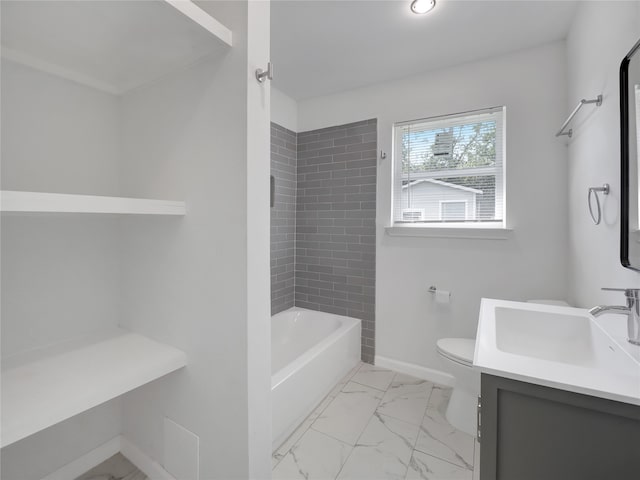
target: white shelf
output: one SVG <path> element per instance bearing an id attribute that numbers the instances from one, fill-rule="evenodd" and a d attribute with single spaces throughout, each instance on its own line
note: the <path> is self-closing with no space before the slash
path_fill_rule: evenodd
<path id="1" fill-rule="evenodd" d="M 145 1 L 65 2 L 1 2 L 1 31 L 2 57 L 113 94 L 119 95 L 188 66 L 208 56 L 224 54 L 232 43 L 232 32 L 209 14 L 189 0 L 151 0 Z"/>
<path id="2" fill-rule="evenodd" d="M 185 353 L 177 349 L 151 340 L 138 334 L 120 330 L 99 339 L 92 339 L 53 350 L 49 349 L 45 354 L 29 358 L 18 363 L 9 359 L 3 362 L 3 370 L 1 380 L 1 446 L 4 447 L 55 424 L 94 407 L 185 366 L 187 362 Z"/>
<path id="3" fill-rule="evenodd" d="M 101 214 L 126 214 L 149 215 L 186 215 L 186 202 L 177 201 L 150 199 L 143 199 L 101 196 L 32 192 L 10 191 L 2 190 L 0 194 L 0 211 L 5 212 L 38 213 L 78 213 Z"/>

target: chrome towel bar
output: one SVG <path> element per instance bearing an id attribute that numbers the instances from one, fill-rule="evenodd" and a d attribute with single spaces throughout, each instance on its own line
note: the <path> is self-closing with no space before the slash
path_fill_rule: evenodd
<path id="1" fill-rule="evenodd" d="M 570 138 L 572 137 L 573 129 L 569 129 L 568 131 L 564 131 L 565 129 L 583 105 L 588 104 L 596 104 L 596 106 L 602 106 L 602 95 L 600 94 L 594 99 L 590 100 L 582 99 L 575 108 L 569 116 L 555 136 L 557 137 L 565 135 Z"/>

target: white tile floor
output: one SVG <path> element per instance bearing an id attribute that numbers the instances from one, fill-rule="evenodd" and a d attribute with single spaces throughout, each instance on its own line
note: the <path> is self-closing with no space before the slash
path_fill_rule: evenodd
<path id="1" fill-rule="evenodd" d="M 75 480 L 148 480 L 148 477 L 136 467 L 125 457 L 122 454 L 118 453 L 79 477 Z"/>
<path id="2" fill-rule="evenodd" d="M 473 437 L 454 428 L 446 421 L 444 414 L 451 391 L 446 387 L 367 364 L 358 364 L 334 389 L 273 455 L 273 479 L 365 479 L 369 480 L 386 479 L 470 480 L 478 477 L 473 466 L 478 464 L 479 449 Z"/>

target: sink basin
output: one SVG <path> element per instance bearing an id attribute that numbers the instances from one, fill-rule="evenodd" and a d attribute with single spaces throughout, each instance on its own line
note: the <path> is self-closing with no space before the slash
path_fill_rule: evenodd
<path id="1" fill-rule="evenodd" d="M 592 323 L 588 317 L 503 307 L 495 307 L 495 322 L 496 346 L 500 351 L 547 360 L 586 366 L 595 366 L 597 357 L 593 340 Z"/>
<path id="2" fill-rule="evenodd" d="M 552 387 L 640 405 L 640 348 L 629 344 L 616 333 L 626 325 L 626 319 L 619 315 L 604 315 L 596 319 L 584 309 L 551 305 L 544 305 L 488 299 L 482 299 L 475 351 L 474 364 L 481 372 Z"/>

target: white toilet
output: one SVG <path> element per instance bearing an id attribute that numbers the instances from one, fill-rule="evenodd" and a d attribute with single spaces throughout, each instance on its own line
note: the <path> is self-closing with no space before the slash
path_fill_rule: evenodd
<path id="1" fill-rule="evenodd" d="M 477 411 L 477 403 L 480 392 L 480 372 L 473 367 L 473 361 L 475 349 L 475 339 L 465 338 L 442 338 L 437 341 L 437 351 L 445 366 L 446 371 L 455 378 L 455 384 L 446 412 L 446 419 L 454 427 L 475 437 L 476 433 Z M 555 300 L 528 300 L 532 303 L 569 306 L 567 302 Z"/>
<path id="2" fill-rule="evenodd" d="M 477 398 L 480 393 L 480 373 L 473 366 L 473 360 L 475 348 L 475 339 L 463 338 L 442 338 L 437 341 L 437 350 L 445 365 L 446 371 L 457 379 L 446 411 L 446 420 L 457 429 L 476 437 L 476 418 Z"/>

